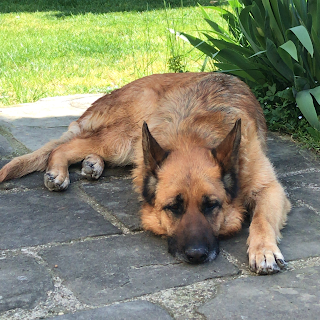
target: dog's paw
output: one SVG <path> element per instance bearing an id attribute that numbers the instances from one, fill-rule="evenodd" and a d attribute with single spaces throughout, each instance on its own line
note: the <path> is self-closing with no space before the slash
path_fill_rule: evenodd
<path id="1" fill-rule="evenodd" d="M 66 190 L 70 183 L 69 177 L 69 174 L 66 175 L 68 176 L 60 175 L 56 174 L 50 171 L 47 171 L 44 176 L 44 183 L 47 188 L 51 191 L 61 191 Z"/>
<path id="2" fill-rule="evenodd" d="M 285 267 L 286 263 L 282 254 L 277 245 L 260 245 L 256 246 L 248 247 L 249 265 L 251 271 L 255 272 L 260 275 L 273 274 L 278 272 Z"/>
<path id="3" fill-rule="evenodd" d="M 82 165 L 81 175 L 87 179 L 90 180 L 94 179 L 94 180 L 98 179 L 101 175 L 104 169 L 104 163 L 103 159 L 99 156 L 94 154 L 90 155 L 89 155 L 83 160 Z"/>

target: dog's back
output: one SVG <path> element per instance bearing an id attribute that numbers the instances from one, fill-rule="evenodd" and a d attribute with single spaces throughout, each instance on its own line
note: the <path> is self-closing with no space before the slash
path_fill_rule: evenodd
<path id="1" fill-rule="evenodd" d="M 232 128 L 235 122 L 239 118 L 244 118 L 244 126 L 252 126 L 264 146 L 266 134 L 266 125 L 262 109 L 248 87 L 241 81 L 234 77 L 228 75 L 216 73 L 200 73 L 193 75 L 192 81 L 178 81 L 166 90 L 158 97 L 151 114 L 148 107 L 137 105 L 138 110 L 141 108 L 144 113 L 142 117 L 147 123 L 154 136 L 159 138 L 163 145 L 168 145 L 169 150 L 173 147 L 169 144 L 174 144 L 176 139 L 181 136 L 194 134 L 193 135 L 206 141 L 207 147 L 211 148 L 221 141 Z M 180 79 L 180 74 L 173 75 L 155 75 L 150 77 L 160 85 L 163 77 L 163 81 L 167 77 Z"/>

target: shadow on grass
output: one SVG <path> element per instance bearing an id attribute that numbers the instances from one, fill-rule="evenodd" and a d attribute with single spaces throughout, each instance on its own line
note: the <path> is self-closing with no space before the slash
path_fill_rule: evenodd
<path id="1" fill-rule="evenodd" d="M 98 14 L 112 12 L 135 11 L 143 11 L 168 8 L 168 7 L 175 8 L 183 6 L 185 7 L 192 6 L 197 6 L 199 2 L 202 5 L 215 5 L 224 0 L 165 0 L 165 2 L 161 0 L 146 0 L 142 1 L 132 0 L 59 0 L 2 0 L 0 3 L 0 13 L 25 12 L 59 11 L 56 15 L 58 17 L 62 17 L 81 14 L 90 13 Z"/>

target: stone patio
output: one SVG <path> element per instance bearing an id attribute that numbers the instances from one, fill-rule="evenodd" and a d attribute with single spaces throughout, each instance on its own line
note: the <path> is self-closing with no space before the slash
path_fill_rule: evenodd
<path id="1" fill-rule="evenodd" d="M 49 192 L 43 185 L 43 173 L 34 173 L 20 179 L 9 181 L 0 185 L 0 320 L 25 319 L 97 319 L 291 319 L 297 317 L 304 319 L 317 319 L 320 311 L 320 159 L 291 142 L 289 138 L 270 133 L 268 141 L 270 158 L 273 163 L 293 205 L 280 247 L 288 263 L 286 270 L 271 276 L 257 276 L 248 270 L 246 251 L 247 224 L 236 237 L 221 241 L 221 253 L 214 262 L 201 265 L 191 265 L 179 262 L 167 253 L 167 245 L 165 240 L 139 230 L 139 202 L 131 187 L 130 168 L 106 168 L 102 177 L 98 181 L 90 182 L 81 179 L 79 164 L 71 168 L 71 184 L 67 191 L 60 193 Z M 0 167 L 13 157 L 37 149 L 46 142 L 61 135 L 72 120 L 76 119 L 98 96 L 93 94 L 43 99 L 35 103 L 0 109 Z"/>

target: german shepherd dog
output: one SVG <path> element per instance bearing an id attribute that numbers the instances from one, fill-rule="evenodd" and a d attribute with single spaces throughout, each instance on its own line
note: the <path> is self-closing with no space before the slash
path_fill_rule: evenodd
<path id="1" fill-rule="evenodd" d="M 266 156 L 266 124 L 261 107 L 247 86 L 235 77 L 219 73 L 182 73 L 153 75 L 135 81 L 95 101 L 77 121 L 71 123 L 68 130 L 60 139 L 50 142 L 35 152 L 13 159 L 0 170 L 0 182 L 25 175 L 34 171 L 46 171 L 44 177 L 45 186 L 52 191 L 65 190 L 69 184 L 68 165 L 82 161 L 82 176 L 91 179 L 98 179 L 104 168 L 104 161 L 112 165 L 134 164 L 133 177 L 136 190 L 142 197 L 141 222 L 144 229 L 168 237 L 169 252 L 180 259 L 192 263 L 200 263 L 213 260 L 219 252 L 217 236 L 230 236 L 241 228 L 245 212 L 250 212 L 252 217 L 247 243 L 250 268 L 259 274 L 272 274 L 284 267 L 285 261 L 277 245 L 281 229 L 285 223 L 290 204 L 269 160 Z"/>

